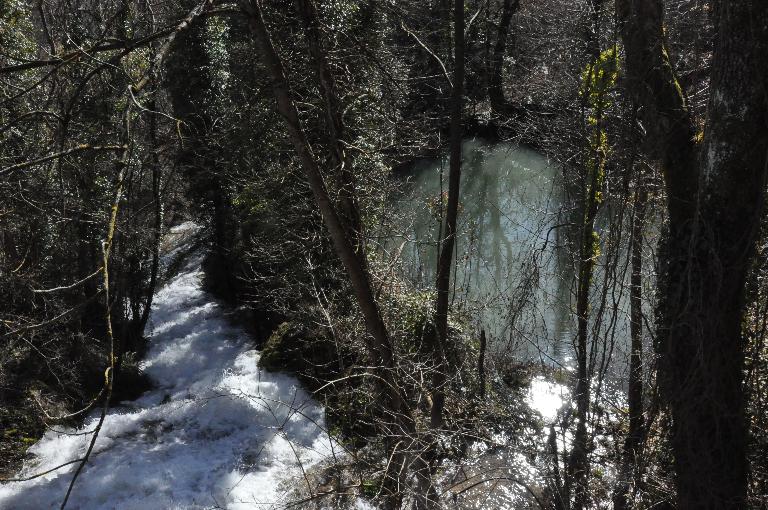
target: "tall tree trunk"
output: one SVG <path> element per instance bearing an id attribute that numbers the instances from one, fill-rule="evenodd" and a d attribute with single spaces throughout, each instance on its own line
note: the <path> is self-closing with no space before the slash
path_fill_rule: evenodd
<path id="1" fill-rule="evenodd" d="M 478 368 L 478 379 L 479 389 L 478 394 L 481 400 L 484 400 L 486 395 L 486 382 L 485 359 L 487 344 L 485 331 L 483 328 L 480 334 L 479 345 Z"/>
<path id="2" fill-rule="evenodd" d="M 614 510 L 622 510 L 631 508 L 632 483 L 637 481 L 637 460 L 640 454 L 644 439 L 643 370 L 642 364 L 643 356 L 642 321 L 642 252 L 648 194 L 642 173 L 638 179 L 635 196 L 630 245 L 631 272 L 630 281 L 630 327 L 631 347 L 629 369 L 628 396 L 629 430 L 623 446 L 623 456 L 614 501 Z"/>
<path id="3" fill-rule="evenodd" d="M 382 435 L 398 437 L 413 434 L 415 427 L 405 394 L 395 375 L 395 355 L 388 333 L 372 290 L 367 270 L 357 253 L 337 210 L 329 195 L 318 163 L 309 143 L 292 98 L 282 62 L 273 45 L 271 37 L 264 21 L 261 6 L 258 0 L 252 0 L 242 4 L 248 19 L 263 62 L 273 82 L 273 90 L 279 112 L 285 121 L 288 133 L 321 213 L 335 250 L 346 270 L 358 304 L 363 314 L 367 330 L 366 343 L 371 362 L 375 366 L 380 390 L 384 398 L 383 406 L 387 415 L 393 422 L 383 424 Z M 399 507 L 401 499 L 401 488 L 407 455 L 395 443 L 389 453 L 389 467 L 383 482 L 383 486 L 389 508 Z"/>
<path id="4" fill-rule="evenodd" d="M 569 466 L 569 483 L 575 487 L 573 509 L 582 509 L 588 504 L 588 479 L 589 463 L 588 459 L 589 437 L 587 425 L 591 396 L 590 386 L 589 353 L 589 338 L 590 290 L 599 249 L 599 240 L 594 229 L 599 203 L 600 181 L 599 174 L 604 161 L 593 161 L 589 177 L 582 230 L 578 265 L 577 298 L 576 308 L 577 322 L 576 357 L 577 365 L 575 396 L 576 400 L 576 428 Z"/>
<path id="5" fill-rule="evenodd" d="M 576 428 L 568 468 L 567 488 L 569 497 L 573 493 L 573 509 L 580 510 L 587 506 L 589 499 L 589 449 L 590 439 L 587 425 L 591 396 L 591 371 L 589 365 L 590 354 L 589 327 L 590 305 L 590 292 L 600 246 L 599 236 L 595 230 L 595 223 L 602 196 L 603 177 L 607 156 L 607 149 L 604 142 L 605 130 L 603 123 L 605 89 L 597 75 L 603 73 L 600 60 L 599 19 L 603 0 L 593 0 L 591 24 L 587 33 L 587 43 L 591 59 L 581 91 L 586 129 L 585 137 L 584 190 L 581 206 L 582 221 L 579 250 L 576 305 L 577 326 L 576 349 Z M 595 119 L 594 126 L 585 120 L 590 117 Z"/>
<path id="6" fill-rule="evenodd" d="M 161 190 L 162 180 L 162 170 L 160 165 L 157 135 L 157 120 L 156 115 L 152 115 L 149 120 L 150 126 L 150 138 L 152 145 L 151 167 L 152 190 L 154 214 L 153 222 L 152 258 L 150 270 L 150 278 L 146 294 L 146 298 L 143 311 L 137 329 L 138 338 L 142 336 L 148 322 L 158 279 L 160 254 L 160 247 L 162 236 L 163 212 L 163 206 Z M 153 99 L 148 106 L 150 110 L 155 111 L 156 105 Z"/>
<path id="7" fill-rule="evenodd" d="M 451 115 L 449 181 L 444 236 L 441 241 L 440 252 L 437 269 L 435 318 L 436 338 L 432 346 L 435 367 L 432 384 L 433 396 L 433 403 L 431 411 L 431 428 L 440 428 L 443 422 L 444 392 L 443 387 L 446 381 L 445 350 L 448 339 L 448 316 L 451 270 L 456 238 L 458 206 L 460 187 L 462 150 L 461 146 L 463 133 L 462 123 L 464 70 L 464 0 L 454 0 L 454 67 Z"/>
<path id="8" fill-rule="evenodd" d="M 764 198 L 768 144 L 768 113 L 765 68 L 768 57 L 768 3 L 760 1 L 713 2 L 717 33 L 713 57 L 707 125 L 700 155 L 693 136 L 695 132 L 663 46 L 662 1 L 616 0 L 625 45 L 630 89 L 643 109 L 644 124 L 649 130 L 649 147 L 657 147 L 655 154 L 662 160 L 669 203 L 669 238 L 666 248 L 666 271 L 662 274 L 660 340 L 660 383 L 672 416 L 672 445 L 675 458 L 678 509 L 746 509 L 747 478 L 746 439 L 742 377 L 744 358 L 741 329 L 744 307 L 744 285 L 759 227 Z"/>
<path id="9" fill-rule="evenodd" d="M 492 56 L 491 67 L 491 74 L 488 86 L 488 94 L 492 109 L 495 114 L 502 114 L 510 112 L 510 105 L 506 102 L 503 89 L 503 67 L 511 21 L 514 14 L 519 7 L 519 0 L 503 0 L 501 15 L 497 29 L 496 40 Z"/>
<path id="10" fill-rule="evenodd" d="M 580 509 L 586 507 L 588 496 L 588 483 L 589 461 L 588 457 L 589 443 L 589 433 L 587 429 L 587 421 L 589 416 L 590 390 L 590 382 L 588 362 L 589 356 L 589 297 L 596 261 L 595 244 L 600 242 L 595 237 L 595 218 L 597 214 L 597 183 L 594 179 L 587 201 L 579 255 L 579 272 L 576 295 L 576 319 L 577 323 L 576 344 L 576 432 L 573 439 L 573 447 L 569 464 L 569 484 L 575 488 L 573 508 Z"/>

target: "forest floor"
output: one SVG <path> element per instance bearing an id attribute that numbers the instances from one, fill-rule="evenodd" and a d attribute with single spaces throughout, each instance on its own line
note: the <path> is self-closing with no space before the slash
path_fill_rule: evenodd
<path id="1" fill-rule="evenodd" d="M 135 401 L 123 402 L 109 411 L 90 458 L 75 485 L 68 508 L 98 509 L 201 508 L 273 508 L 295 491 L 297 481 L 305 480 L 304 471 L 326 459 L 343 455 L 338 444 L 330 439 L 325 430 L 323 410 L 301 387 L 297 379 L 283 374 L 266 372 L 258 367 L 259 353 L 246 333 L 227 318 L 227 310 L 202 289 L 202 253 L 193 251 L 173 278 L 156 294 L 147 334 L 151 343 L 142 367 L 155 386 Z M 87 419 L 80 429 L 50 430 L 28 450 L 30 458 L 17 475 L 27 477 L 82 457 L 98 420 L 98 412 Z M 76 468 L 74 463 L 30 481 L 0 485 L 0 509 L 42 509 L 59 507 Z M 176 228 L 176 235 L 195 227 L 187 224 Z"/>

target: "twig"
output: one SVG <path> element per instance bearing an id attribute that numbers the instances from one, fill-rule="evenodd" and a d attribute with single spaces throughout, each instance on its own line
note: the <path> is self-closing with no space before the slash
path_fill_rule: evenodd
<path id="1" fill-rule="evenodd" d="M 403 30 L 407 33 L 431 56 L 435 59 L 440 66 L 447 81 L 451 88 L 453 88 L 453 84 L 449 74 L 446 67 L 440 57 L 434 53 L 431 49 L 422 42 L 415 33 L 411 31 L 401 21 L 401 26 Z"/>
<path id="2" fill-rule="evenodd" d="M 86 151 L 119 151 L 127 148 L 123 145 L 116 145 L 94 146 L 86 144 L 82 144 L 75 147 L 59 152 L 7 167 L 0 170 L 0 175 L 43 163 L 51 160 L 60 158 L 70 154 Z"/>
<path id="3" fill-rule="evenodd" d="M 35 293 L 50 293 L 62 290 L 68 290 L 73 288 L 85 282 L 91 278 L 97 275 L 103 270 L 100 266 L 96 271 L 81 279 L 69 285 L 56 287 L 48 289 L 33 289 L 32 292 Z"/>
<path id="4" fill-rule="evenodd" d="M 47 470 L 27 477 L 21 478 L 0 478 L 0 482 L 22 482 L 32 480 L 43 476 L 59 469 L 68 465 L 85 460 L 82 458 L 78 459 L 72 460 L 54 467 Z"/>

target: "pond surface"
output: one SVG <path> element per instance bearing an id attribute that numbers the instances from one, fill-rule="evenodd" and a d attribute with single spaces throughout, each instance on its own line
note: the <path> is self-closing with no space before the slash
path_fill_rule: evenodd
<path id="1" fill-rule="evenodd" d="M 458 239 L 453 277 L 453 309 L 469 317 L 477 331 L 484 329 L 489 339 L 489 347 L 499 352 L 512 353 L 516 358 L 540 362 L 553 367 L 571 368 L 575 327 L 575 260 L 568 246 L 569 229 L 573 229 L 573 208 L 566 196 L 561 168 L 536 151 L 517 145 L 503 143 L 491 144 L 469 140 L 464 142 Z M 616 211 L 624 204 L 607 204 L 601 211 L 596 226 L 603 248 L 593 282 L 592 309 L 600 312 L 601 321 L 592 321 L 591 339 L 599 339 L 600 351 L 609 356 L 625 355 L 628 338 L 628 222 L 632 211 L 625 211 L 621 220 Z M 422 289 L 434 289 L 438 239 L 441 233 L 440 212 L 447 197 L 448 157 L 441 160 L 423 160 L 415 163 L 407 174 L 406 192 L 400 197 L 397 208 L 407 219 L 406 244 L 402 251 L 404 276 Z M 610 228 L 613 221 L 624 228 Z M 605 286 L 606 280 L 619 283 Z M 625 370 L 623 361 L 617 368 Z"/>

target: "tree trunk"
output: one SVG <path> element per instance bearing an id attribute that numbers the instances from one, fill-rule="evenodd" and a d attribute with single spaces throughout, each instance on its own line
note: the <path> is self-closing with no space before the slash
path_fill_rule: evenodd
<path id="1" fill-rule="evenodd" d="M 485 330 L 482 329 L 480 334 L 478 364 L 478 375 L 479 391 L 478 393 L 481 400 L 485 400 L 486 390 L 486 380 L 485 361 L 486 349 L 487 347 Z"/>
<path id="2" fill-rule="evenodd" d="M 250 1 L 242 5 L 248 17 L 252 32 L 261 54 L 262 60 L 273 82 L 273 88 L 278 110 L 285 121 L 288 133 L 321 213 L 335 250 L 346 270 L 358 304 L 363 314 L 367 330 L 366 345 L 379 382 L 379 388 L 384 398 L 383 405 L 386 415 L 393 421 L 381 424 L 383 436 L 397 438 L 413 434 L 415 427 L 406 398 L 395 374 L 395 354 L 377 303 L 374 296 L 366 269 L 355 249 L 347 234 L 348 230 L 343 223 L 328 193 L 318 164 L 299 118 L 289 87 L 282 63 L 272 43 L 271 37 L 263 19 L 261 7 L 258 1 Z M 383 483 L 383 488 L 389 508 L 399 507 L 402 496 L 400 492 L 405 468 L 406 454 L 395 443 L 389 457 L 391 461 Z"/>
<path id="3" fill-rule="evenodd" d="M 630 255 L 631 261 L 630 292 L 630 327 L 631 347 L 629 369 L 628 398 L 629 430 L 623 446 L 623 456 L 614 501 L 614 510 L 623 510 L 631 508 L 631 501 L 633 482 L 637 482 L 637 463 L 644 440 L 643 369 L 642 365 L 643 355 L 642 326 L 642 259 L 643 235 L 648 195 L 643 176 L 639 175 L 637 185 L 632 223 Z"/>
<path id="4" fill-rule="evenodd" d="M 576 429 L 568 465 L 567 493 L 569 497 L 573 491 L 573 510 L 581 510 L 587 506 L 589 499 L 589 455 L 590 439 L 587 425 L 591 396 L 591 371 L 589 365 L 590 353 L 589 328 L 590 304 L 590 292 L 600 246 L 599 236 L 595 230 L 595 223 L 602 196 L 603 177 L 608 152 L 604 145 L 605 128 L 603 124 L 604 97 L 608 92 L 600 83 L 601 79 L 594 77 L 598 73 L 603 73 L 600 61 L 599 18 L 603 0 L 592 0 L 591 26 L 587 33 L 587 43 L 591 59 L 581 91 L 586 129 L 585 137 L 584 190 L 580 211 L 583 215 L 579 249 L 576 306 L 577 326 L 576 349 Z M 595 119 L 594 126 L 585 120 L 590 117 Z"/>
<path id="5" fill-rule="evenodd" d="M 151 115 L 150 120 L 150 137 L 153 149 L 151 174 L 153 203 L 154 209 L 153 228 L 152 257 L 149 283 L 146 292 L 146 298 L 143 311 L 137 329 L 138 337 L 142 336 L 149 318 L 158 279 L 160 254 L 160 246 L 162 237 L 163 207 L 161 188 L 162 180 L 162 170 L 158 154 L 157 125 L 156 115 Z M 154 99 L 148 107 L 153 111 L 156 107 Z"/>
<path id="6" fill-rule="evenodd" d="M 488 95 L 493 112 L 498 115 L 510 112 L 510 105 L 506 102 L 503 89 L 503 67 L 511 21 L 512 17 L 519 7 L 519 0 L 503 0 L 502 10 L 497 32 L 491 63 L 491 74 L 488 86 Z"/>
<path id="7" fill-rule="evenodd" d="M 436 281 L 436 300 L 435 313 L 436 339 L 432 347 L 434 357 L 433 394 L 432 398 L 431 421 L 432 428 L 442 427 L 443 418 L 445 373 L 445 350 L 448 339 L 448 317 L 451 270 L 456 238 L 458 206 L 460 187 L 463 130 L 462 123 L 464 68 L 464 0 L 454 0 L 454 68 L 451 116 L 449 175 L 449 183 L 444 235 L 441 242 Z"/>
<path id="8" fill-rule="evenodd" d="M 700 155 L 693 137 L 695 132 L 662 43 L 662 1 L 616 0 L 625 46 L 630 90 L 643 108 L 643 122 L 648 130 L 649 146 L 658 148 L 652 154 L 662 159 L 669 206 L 669 240 L 666 247 L 666 268 L 661 277 L 661 316 L 659 329 L 660 381 L 664 398 L 670 406 L 672 418 L 672 445 L 675 458 L 678 509 L 746 509 L 747 480 L 746 437 L 742 375 L 744 356 L 741 329 L 744 307 L 744 284 L 758 232 L 764 197 L 768 144 L 765 65 L 768 60 L 768 4 L 759 1 L 715 2 L 716 33 L 705 140 Z"/>

